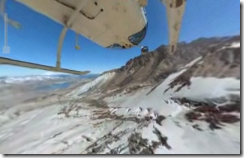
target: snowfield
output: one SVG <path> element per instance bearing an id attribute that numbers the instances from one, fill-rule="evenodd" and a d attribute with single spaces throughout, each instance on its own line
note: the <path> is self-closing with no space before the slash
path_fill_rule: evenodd
<path id="1" fill-rule="evenodd" d="M 7 154 L 104 154 L 218 154 L 240 154 L 240 108 L 240 80 L 235 78 L 191 77 L 187 86 L 182 86 L 182 83 L 178 83 L 172 86 L 180 76 L 202 58 L 198 58 L 185 66 L 177 72 L 169 76 L 159 85 L 155 88 L 151 87 L 143 88 L 132 92 L 128 94 L 119 94 L 111 96 L 107 96 L 101 100 L 98 95 L 84 96 L 87 92 L 98 90 L 116 74 L 114 73 L 107 73 L 86 84 L 76 88 L 68 94 L 63 96 L 55 103 L 50 103 L 48 99 L 36 104 L 29 108 L 25 105 L 15 105 L 19 110 L 18 117 L 13 117 L 9 116 L 9 110 L 4 110 L 0 111 L 0 153 Z"/>
<path id="2" fill-rule="evenodd" d="M 100 87 L 111 79 L 112 79 L 112 78 L 115 74 L 114 72 L 110 72 L 105 74 L 104 74 L 100 76 L 94 80 L 78 88 L 69 94 L 67 95 L 70 96 L 74 96 L 81 95 L 86 92 L 93 89 L 99 89 Z"/>

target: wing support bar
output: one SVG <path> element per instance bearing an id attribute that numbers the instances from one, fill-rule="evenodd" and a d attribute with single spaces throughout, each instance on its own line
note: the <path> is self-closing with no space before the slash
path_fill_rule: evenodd
<path id="1" fill-rule="evenodd" d="M 174 54 L 176 50 L 178 41 L 179 39 L 180 32 L 183 16 L 185 11 L 186 1 L 187 0 L 160 0 L 166 7 L 167 16 L 169 35 L 169 52 L 170 54 Z"/>

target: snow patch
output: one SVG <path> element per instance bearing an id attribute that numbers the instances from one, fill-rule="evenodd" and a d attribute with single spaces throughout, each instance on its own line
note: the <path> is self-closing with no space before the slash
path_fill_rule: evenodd
<path id="1" fill-rule="evenodd" d="M 229 48 L 239 48 L 240 46 L 240 42 L 234 42 L 234 44 L 233 42 Z"/>
<path id="2" fill-rule="evenodd" d="M 106 73 L 100 76 L 94 80 L 90 82 L 85 84 L 86 85 L 83 85 L 77 89 L 76 89 L 69 94 L 67 95 L 69 96 L 73 96 L 71 95 L 75 96 L 80 95 L 94 88 L 98 88 L 97 89 L 101 87 L 104 84 L 114 77 L 115 73 L 116 72 L 108 72 L 110 73 Z"/>
<path id="3" fill-rule="evenodd" d="M 192 66 L 196 63 L 202 59 L 201 55 L 200 57 L 197 58 L 193 60 L 189 63 L 182 67 L 181 69 L 188 68 Z"/>
<path id="4" fill-rule="evenodd" d="M 183 97 L 197 101 L 201 101 L 205 102 L 209 99 L 224 97 L 226 97 L 230 95 L 240 95 L 240 80 L 233 78 L 222 78 L 222 79 L 211 77 L 206 78 L 200 77 L 194 77 L 196 78 L 191 78 L 191 83 L 190 87 L 184 87 L 178 92 L 172 93 L 172 91 L 175 91 L 175 88 L 170 90 L 172 94 L 173 93 L 173 97 L 183 98 Z"/>
<path id="5" fill-rule="evenodd" d="M 228 48 L 240 48 L 240 42 L 234 42 L 229 46 L 225 46 L 220 49 L 220 50 Z"/>

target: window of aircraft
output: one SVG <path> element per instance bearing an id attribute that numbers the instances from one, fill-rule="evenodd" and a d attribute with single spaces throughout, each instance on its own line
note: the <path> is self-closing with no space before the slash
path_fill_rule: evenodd
<path id="1" fill-rule="evenodd" d="M 123 49 L 123 48 L 120 44 L 116 43 L 115 43 L 110 46 L 106 48 L 117 49 Z"/>
<path id="2" fill-rule="evenodd" d="M 128 38 L 128 39 L 132 44 L 137 45 L 145 38 L 147 30 L 147 25 L 139 32 L 134 34 Z"/>

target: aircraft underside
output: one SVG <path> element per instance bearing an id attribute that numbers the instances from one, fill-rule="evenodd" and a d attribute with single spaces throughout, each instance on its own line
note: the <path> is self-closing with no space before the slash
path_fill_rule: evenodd
<path id="1" fill-rule="evenodd" d="M 93 41 L 102 47 L 113 48 L 118 47 L 122 49 L 126 49 L 135 46 L 139 46 L 140 43 L 146 35 L 147 24 L 147 20 L 145 15 L 144 8 L 147 4 L 147 0 L 99 0 L 93 1 L 89 0 L 56 0 L 52 1 L 48 0 L 39 1 L 29 0 L 17 0 L 17 1 L 63 25 L 63 30 L 61 31 L 58 43 L 56 65 L 55 67 L 48 66 L 5 58 L 0 57 L 0 64 L 5 64 L 50 71 L 82 75 L 89 73 L 89 71 L 78 71 L 65 69 L 61 68 L 61 55 L 63 43 L 66 34 L 69 29 L 73 30 L 74 32 L 83 36 Z M 176 50 L 179 37 L 182 20 L 185 9 L 186 0 L 160 0 L 166 7 L 166 11 L 168 24 L 169 38 L 169 53 L 173 54 Z M 5 19 L 5 23 L 19 27 L 18 23 L 10 19 Z M 1 14 L 4 18 L 4 13 L 5 0 L 1 0 Z M 141 51 L 144 52 L 149 52 L 148 47 L 143 47 Z M 78 45 L 76 49 L 80 49 Z"/>

